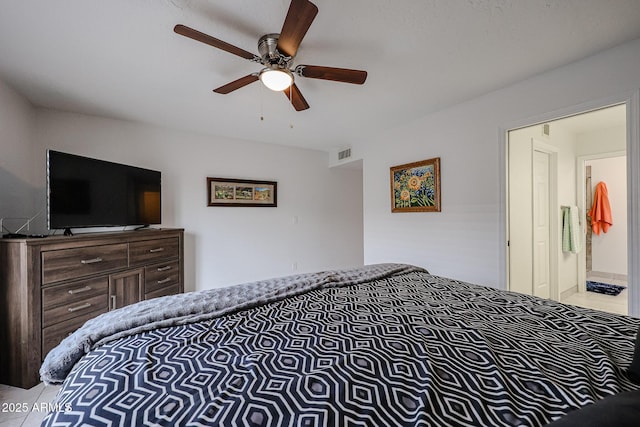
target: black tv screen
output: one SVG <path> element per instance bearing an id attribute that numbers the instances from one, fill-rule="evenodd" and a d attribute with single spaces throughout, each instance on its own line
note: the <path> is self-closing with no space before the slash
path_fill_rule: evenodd
<path id="1" fill-rule="evenodd" d="M 161 173 L 157 171 L 65 153 L 52 150 L 47 150 L 47 217 L 49 229 L 161 224 Z"/>

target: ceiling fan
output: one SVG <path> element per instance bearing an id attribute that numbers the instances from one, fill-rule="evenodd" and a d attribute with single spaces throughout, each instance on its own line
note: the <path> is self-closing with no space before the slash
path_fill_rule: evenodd
<path id="1" fill-rule="evenodd" d="M 213 90 L 218 94 L 227 94 L 259 80 L 270 89 L 284 92 L 295 109 L 299 111 L 308 109 L 309 105 L 295 83 L 295 76 L 356 84 L 363 84 L 368 76 L 366 71 L 350 69 L 310 65 L 297 65 L 293 68 L 293 61 L 302 40 L 318 12 L 317 6 L 307 0 L 292 0 L 280 34 L 272 33 L 264 35 L 258 41 L 259 56 L 184 25 L 179 24 L 174 27 L 174 31 L 179 34 L 223 50 L 230 53 L 260 64 L 264 66 L 263 70 L 247 75 Z"/>

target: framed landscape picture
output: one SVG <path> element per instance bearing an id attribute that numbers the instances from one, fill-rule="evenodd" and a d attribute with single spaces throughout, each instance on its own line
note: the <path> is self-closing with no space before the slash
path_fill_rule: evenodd
<path id="1" fill-rule="evenodd" d="M 391 208 L 392 212 L 440 212 L 440 157 L 396 166 L 390 167 L 391 195 Z"/>
<path id="2" fill-rule="evenodd" d="M 240 206 L 253 207 L 277 207 L 277 182 L 273 181 L 264 181 L 207 177 L 208 206 L 229 206 L 236 207 Z"/>

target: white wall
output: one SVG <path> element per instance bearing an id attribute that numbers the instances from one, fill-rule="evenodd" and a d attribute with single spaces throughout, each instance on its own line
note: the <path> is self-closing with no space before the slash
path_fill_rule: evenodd
<path id="1" fill-rule="evenodd" d="M 501 130 L 533 122 L 531 118 L 552 112 L 625 94 L 629 96 L 640 87 L 640 39 L 572 64 L 544 73 L 525 81 L 424 117 L 402 126 L 381 133 L 372 139 L 357 143 L 364 160 L 364 219 L 365 263 L 388 261 L 401 261 L 419 264 L 436 274 L 504 288 L 503 254 L 504 242 L 498 238 L 504 235 L 501 203 L 504 199 L 501 188 L 504 153 L 500 146 Z M 442 182 L 442 213 L 391 214 L 389 204 L 389 166 L 441 156 Z"/>
<path id="2" fill-rule="evenodd" d="M 31 139 L 34 114 L 32 107 L 25 99 L 0 80 L 0 218 L 5 218 L 2 224 L 13 233 L 25 222 L 21 219 L 10 220 L 6 218 L 28 218 L 34 215 L 33 202 L 34 183 L 33 162 L 31 155 Z M 0 230 L 1 235 L 8 230 Z"/>
<path id="3" fill-rule="evenodd" d="M 626 156 L 621 156 L 594 160 L 587 162 L 591 167 L 593 190 L 600 181 L 605 182 L 608 190 L 608 196 L 611 207 L 613 224 L 606 233 L 602 232 L 598 235 L 592 234 L 592 271 L 627 275 L 627 201 Z"/>
<path id="4" fill-rule="evenodd" d="M 359 265 L 363 264 L 362 231 L 362 171 L 328 167 L 327 153 L 206 136 L 117 120 L 39 109 L 36 115 L 34 156 L 37 160 L 35 170 L 39 191 L 36 209 L 44 208 L 45 165 L 46 149 L 50 148 L 83 155 L 162 171 L 163 187 L 162 202 L 164 226 L 184 228 L 186 233 L 185 252 L 185 281 L 187 290 L 212 288 L 248 281 L 302 272 Z M 207 207 L 206 176 L 274 180 L 278 182 L 278 208 Z M 292 270 L 295 262 L 298 270 Z"/>

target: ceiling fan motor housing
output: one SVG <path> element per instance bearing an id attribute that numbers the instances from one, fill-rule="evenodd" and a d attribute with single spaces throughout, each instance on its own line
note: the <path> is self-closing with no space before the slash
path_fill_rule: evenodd
<path id="1" fill-rule="evenodd" d="M 262 36 L 258 42 L 258 51 L 262 59 L 264 65 L 267 66 L 281 68 L 288 68 L 292 58 L 284 56 L 277 49 L 278 40 L 280 35 L 277 33 L 271 33 Z"/>

